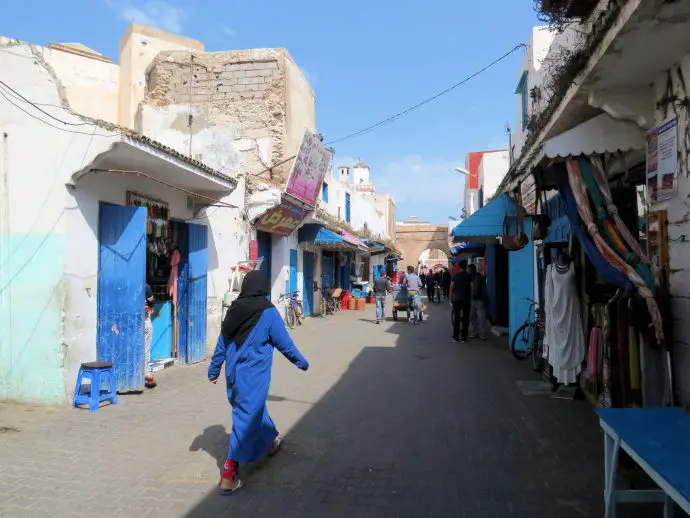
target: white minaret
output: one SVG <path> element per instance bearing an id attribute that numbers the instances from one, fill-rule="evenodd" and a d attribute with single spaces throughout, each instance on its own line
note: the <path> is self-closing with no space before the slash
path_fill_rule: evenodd
<path id="1" fill-rule="evenodd" d="M 360 159 L 358 159 L 358 162 L 354 165 L 353 170 L 353 183 L 355 186 L 360 185 L 366 185 L 370 184 L 370 170 L 369 166 Z"/>

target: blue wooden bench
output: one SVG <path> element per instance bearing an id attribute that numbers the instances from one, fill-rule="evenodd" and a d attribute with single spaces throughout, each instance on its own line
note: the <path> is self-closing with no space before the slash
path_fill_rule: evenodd
<path id="1" fill-rule="evenodd" d="M 660 502 L 664 504 L 664 518 L 673 517 L 674 502 L 686 512 L 690 514 L 690 416 L 678 408 L 651 408 L 649 409 L 598 409 L 597 411 L 604 434 L 605 444 L 605 518 L 614 518 L 616 514 L 616 503 L 626 503 Z M 649 476 L 660 488 L 652 490 L 629 490 L 616 489 L 615 482 L 620 449 L 627 453 Z"/>

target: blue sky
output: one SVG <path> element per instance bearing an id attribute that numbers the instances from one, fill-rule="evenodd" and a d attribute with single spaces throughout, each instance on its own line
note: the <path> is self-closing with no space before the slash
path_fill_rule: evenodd
<path id="1" fill-rule="evenodd" d="M 15 3 L 0 16 L 0 34 L 43 45 L 52 42 L 79 42 L 116 59 L 119 39 L 132 19 L 202 40 L 209 51 L 261 47 L 286 47 L 306 74 L 316 93 L 317 128 L 330 141 L 394 114 L 465 78 L 517 45 L 528 42 L 532 26 L 539 25 L 530 0 L 502 0 L 482 1 L 440 0 L 425 2 L 406 0 L 352 0 L 348 2 L 265 0 L 240 1 L 234 0 L 34 0 Z M 346 165 L 360 157 L 372 167 L 372 178 L 379 190 L 392 193 L 398 201 L 398 220 L 414 215 L 440 224 L 461 211 L 464 179 L 451 168 L 463 164 L 466 151 L 507 147 L 505 124 L 515 126 L 516 114 L 515 90 L 522 54 L 520 50 L 500 64 L 447 95 L 389 125 L 336 145 L 336 165 Z"/>

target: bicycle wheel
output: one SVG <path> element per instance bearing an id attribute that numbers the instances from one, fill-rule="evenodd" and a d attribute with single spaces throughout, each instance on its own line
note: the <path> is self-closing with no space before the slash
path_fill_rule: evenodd
<path id="1" fill-rule="evenodd" d="M 522 361 L 527 359 L 531 353 L 532 346 L 531 341 L 532 324 L 525 322 L 515 333 L 512 338 L 511 345 L 511 352 L 515 358 Z M 524 350 L 520 350 L 517 346 L 520 344 L 524 344 Z"/>
<path id="2" fill-rule="evenodd" d="M 319 311 L 320 309 L 320 315 L 323 319 L 326 315 L 327 311 L 327 305 L 326 301 L 324 297 L 321 297 Z"/>
<path id="3" fill-rule="evenodd" d="M 291 329 L 293 329 L 295 324 L 296 317 L 295 316 L 294 308 L 288 306 L 286 309 L 285 322 L 287 326 Z"/>
<path id="4" fill-rule="evenodd" d="M 541 330 L 537 328 L 535 331 L 533 341 L 534 343 L 532 349 L 532 361 L 533 369 L 537 372 L 543 372 L 543 334 Z"/>

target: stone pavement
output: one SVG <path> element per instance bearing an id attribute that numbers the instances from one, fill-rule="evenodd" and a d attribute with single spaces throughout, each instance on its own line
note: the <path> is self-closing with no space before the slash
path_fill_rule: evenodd
<path id="1" fill-rule="evenodd" d="M 227 446 L 230 415 L 224 388 L 206 382 L 206 364 L 168 369 L 159 376 L 160 387 L 139 395 L 122 396 L 119 405 L 92 414 L 87 411 L 0 405 L 0 516 L 211 517 L 219 516 L 266 517 L 543 517 L 602 517 L 602 439 L 591 407 L 586 403 L 523 395 L 517 382 L 538 379 L 526 362 L 518 362 L 508 354 L 506 338 L 458 345 L 451 342 L 448 306 L 430 307 L 430 318 L 418 327 L 391 321 L 374 326 L 374 308 L 311 320 L 292 334 L 312 367 L 304 374 L 277 355 L 269 405 L 272 416 L 289 440 L 279 456 L 244 469 L 246 488 L 231 497 L 220 497 L 215 490 Z"/>

